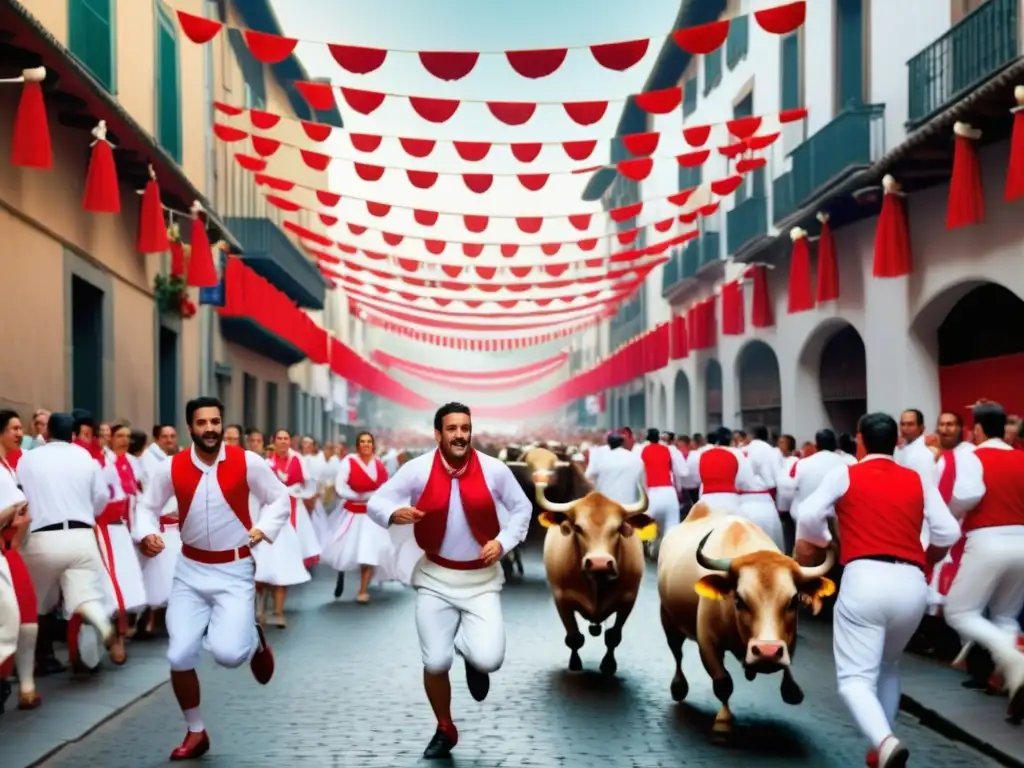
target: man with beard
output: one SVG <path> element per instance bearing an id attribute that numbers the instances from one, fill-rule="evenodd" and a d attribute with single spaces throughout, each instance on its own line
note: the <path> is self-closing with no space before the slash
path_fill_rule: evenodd
<path id="1" fill-rule="evenodd" d="M 370 498 L 366 511 L 375 523 L 390 530 L 395 547 L 395 575 L 417 589 L 416 622 L 424 668 L 424 687 L 437 721 L 436 731 L 423 754 L 428 759 L 448 758 L 459 737 L 452 719 L 449 672 L 456 651 L 464 658 L 468 688 L 475 701 L 484 701 L 489 690 L 489 674 L 502 666 L 505 650 L 505 637 L 499 593 L 504 579 L 498 561 L 526 538 L 533 507 L 513 474 L 502 461 L 480 453 L 471 447 L 472 430 L 470 408 L 458 403 L 448 403 L 435 412 L 434 435 L 438 448 L 409 461 Z M 506 522 L 503 529 L 496 509 L 499 504 L 504 508 Z"/>
<path id="2" fill-rule="evenodd" d="M 182 546 L 166 611 L 171 684 L 189 730 L 182 744 L 171 753 L 171 760 L 192 760 L 208 752 L 210 745 L 200 711 L 200 687 L 195 669 L 204 644 L 221 666 L 235 668 L 248 661 L 256 681 L 265 685 L 273 675 L 274 660 L 261 630 L 254 622 L 255 567 L 250 550 L 264 541 L 272 541 L 289 519 L 290 509 L 288 494 L 264 459 L 239 447 L 223 445 L 223 405 L 214 397 L 201 397 L 186 403 L 186 415 L 193 446 L 159 465 L 137 507 L 134 535 L 144 556 L 157 556 L 164 548 L 159 521 L 160 513 L 170 499 L 176 498 Z M 252 521 L 249 503 L 250 492 L 263 506 L 258 521 Z"/>

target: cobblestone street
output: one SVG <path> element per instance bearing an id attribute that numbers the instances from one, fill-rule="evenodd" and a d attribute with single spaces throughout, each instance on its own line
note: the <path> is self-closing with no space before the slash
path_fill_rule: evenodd
<path id="1" fill-rule="evenodd" d="M 465 688 L 460 664 L 453 673 L 454 710 L 461 737 L 453 762 L 457 766 L 639 766 L 811 766 L 817 768 L 863 766 L 865 748 L 837 696 L 828 635 L 819 626 L 805 629 L 796 658 L 796 676 L 807 693 L 803 706 L 783 705 L 778 693 L 779 678 L 761 678 L 750 684 L 733 668 L 737 691 L 733 701 L 738 730 L 733 748 L 712 746 L 708 734 L 717 703 L 693 645 L 684 649 L 690 693 L 685 705 L 674 705 L 668 694 L 673 665 L 660 626 L 653 569 L 647 573 L 640 601 L 625 630 L 616 679 L 603 678 L 596 670 L 604 649 L 602 638 L 589 638 L 583 653 L 586 672 L 573 676 L 566 671 L 568 654 L 538 560 L 527 560 L 527 581 L 507 586 L 504 595 L 508 640 L 507 665 L 493 677 L 490 697 L 482 704 L 474 703 Z M 419 757 L 434 728 L 422 690 L 418 645 L 413 624 L 413 595 L 394 586 L 377 592 L 371 606 L 357 606 L 348 594 L 338 602 L 331 600 L 332 574 L 324 573 L 292 597 L 288 630 L 271 630 L 278 672 L 267 689 L 259 688 L 245 668 L 228 672 L 205 660 L 202 670 L 204 715 L 213 748 L 202 764 L 227 768 L 264 767 L 296 763 L 313 766 L 399 767 L 424 764 Z M 169 687 L 165 685 L 43 763 L 48 768 L 80 768 L 83 764 L 111 768 L 145 768 L 166 764 L 169 751 L 179 743 L 185 731 Z M 911 749 L 913 766 L 993 766 L 997 763 L 922 726 L 901 713 L 899 731 Z M 26 716 L 12 732 L 12 720 L 2 724 L 3 741 L 44 737 Z"/>

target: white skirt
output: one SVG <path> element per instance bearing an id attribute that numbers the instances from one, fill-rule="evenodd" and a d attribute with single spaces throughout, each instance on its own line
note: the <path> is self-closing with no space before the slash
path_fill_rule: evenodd
<path id="1" fill-rule="evenodd" d="M 385 581 L 394 579 L 390 537 L 388 531 L 375 524 L 365 513 L 354 513 L 343 508 L 338 517 L 333 537 L 324 549 L 322 561 L 338 572 L 354 571 L 363 565 L 377 568 L 374 581 Z"/>
<path id="2" fill-rule="evenodd" d="M 316 535 L 311 516 L 301 499 L 292 499 L 296 505 L 296 525 L 295 529 L 301 550 L 302 560 L 307 567 L 311 567 L 317 563 L 321 554 L 321 547 Z"/>
<path id="3" fill-rule="evenodd" d="M 319 543 L 323 551 L 332 539 L 333 534 L 337 529 L 337 522 L 340 515 L 340 508 L 336 504 L 334 510 L 330 512 L 327 511 L 321 501 L 318 499 L 314 510 L 311 514 L 312 524 Z"/>
<path id="4" fill-rule="evenodd" d="M 143 581 L 145 588 L 148 606 L 152 608 L 162 608 L 166 607 L 171 591 L 175 570 L 180 556 L 182 545 L 179 527 L 175 525 L 167 525 L 160 535 L 164 543 L 164 550 L 153 558 L 141 556 Z"/>
<path id="5" fill-rule="evenodd" d="M 304 564 L 301 546 L 296 531 L 289 522 L 283 527 L 273 543 L 263 542 L 252 549 L 252 556 L 256 564 L 255 581 L 276 586 L 292 586 L 308 582 L 311 577 Z M 296 514 L 303 514 L 305 510 L 299 509 Z"/>
<path id="6" fill-rule="evenodd" d="M 148 605 L 139 556 L 126 524 L 117 524 L 105 527 L 97 526 L 96 530 L 101 558 L 105 567 L 102 580 L 105 596 L 105 607 L 109 615 L 113 615 L 123 610 L 127 613 L 137 613 Z M 117 597 L 117 591 L 121 592 L 121 601 Z"/>

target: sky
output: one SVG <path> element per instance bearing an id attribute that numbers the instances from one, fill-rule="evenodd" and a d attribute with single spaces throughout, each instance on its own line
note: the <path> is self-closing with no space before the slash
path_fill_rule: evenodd
<path id="1" fill-rule="evenodd" d="M 330 78 L 334 84 L 379 91 L 446 98 L 518 101 L 575 101 L 621 99 L 642 88 L 677 12 L 680 0 L 645 0 L 641 3 L 624 3 L 620 0 L 518 0 L 509 3 L 492 0 L 272 0 L 285 34 L 302 40 L 296 52 L 312 76 Z M 344 194 L 425 209 L 507 216 L 574 214 L 600 210 L 600 203 L 583 203 L 581 193 L 590 175 L 552 176 L 542 191 L 526 192 L 514 178 L 497 179 L 485 195 L 468 191 L 459 177 L 441 178 L 431 190 L 415 190 L 402 172 L 389 171 L 376 183 L 358 180 L 349 163 L 332 163 L 331 189 Z M 527 124 L 510 128 L 494 118 L 483 104 L 463 104 L 453 118 L 440 126 L 419 118 L 404 99 L 388 99 L 373 115 L 363 116 L 340 104 L 347 131 L 450 140 L 550 142 L 613 137 L 623 104 L 613 102 L 601 122 L 584 128 L 571 121 L 560 106 L 541 106 Z M 625 73 L 613 72 L 598 65 L 587 49 L 571 51 L 561 69 L 546 78 L 531 81 L 513 71 L 502 54 L 482 56 L 472 73 L 458 82 L 443 82 L 424 70 L 416 54 L 391 52 L 383 66 L 369 75 L 354 75 L 338 66 L 322 41 L 396 50 L 466 50 L 495 51 L 583 45 L 653 37 L 646 58 Z M 495 147 L 482 163 L 461 161 L 451 146 L 440 144 L 427 159 L 411 159 L 396 142 L 387 140 L 374 154 L 360 156 L 343 137 L 326 145 L 327 154 L 356 158 L 379 165 L 451 172 L 551 172 L 607 162 L 610 142 L 601 142 L 591 159 L 582 164 L 570 160 L 560 147 L 546 147 L 532 164 L 519 163 L 504 147 Z M 430 230 L 415 224 L 409 211 L 392 212 L 386 219 L 371 218 L 361 203 L 337 208 L 343 219 L 409 235 L 456 240 L 532 243 L 575 240 L 608 232 L 612 224 L 596 215 L 586 235 L 564 221 L 546 222 L 538 235 L 523 235 L 512 221 L 493 222 L 482 236 L 466 232 L 460 219 L 444 217 Z M 388 249 L 373 232 L 355 238 L 344 229 L 345 241 L 419 259 L 428 258 L 422 244 L 412 240 Z M 497 247 L 487 249 L 474 263 L 500 263 Z M 542 260 L 539 249 L 521 249 L 519 259 Z M 563 248 L 563 261 L 581 251 Z"/>

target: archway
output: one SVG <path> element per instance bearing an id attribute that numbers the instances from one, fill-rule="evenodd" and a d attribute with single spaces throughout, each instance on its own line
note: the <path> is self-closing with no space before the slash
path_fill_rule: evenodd
<path id="1" fill-rule="evenodd" d="M 690 392 L 690 385 L 686 374 L 681 370 L 676 373 L 674 384 L 674 413 L 671 423 L 675 431 L 680 434 L 689 434 L 691 427 Z"/>
<path id="2" fill-rule="evenodd" d="M 661 430 L 670 430 L 667 400 L 667 390 L 664 384 L 658 383 L 656 386 L 656 403 L 654 416 L 655 421 L 653 426 L 657 426 Z"/>
<path id="3" fill-rule="evenodd" d="M 705 407 L 707 424 L 706 428 L 708 432 L 723 426 L 722 402 L 723 398 L 723 384 L 722 369 L 720 363 L 712 358 L 707 361 L 705 369 L 705 384 L 706 400 Z"/>
<path id="4" fill-rule="evenodd" d="M 867 412 L 867 385 L 865 343 L 854 326 L 846 325 L 831 335 L 822 350 L 818 374 L 823 405 L 832 429 L 839 433 L 855 433 L 858 420 Z"/>
<path id="5" fill-rule="evenodd" d="M 642 434 L 646 427 L 645 421 L 646 415 L 646 393 L 644 388 L 638 392 L 628 396 L 627 415 L 627 420 L 625 424 L 631 427 L 636 434 Z"/>
<path id="6" fill-rule="evenodd" d="M 745 429 L 764 425 L 771 433 L 781 433 L 781 389 L 778 360 L 773 349 L 763 341 L 753 340 L 741 350 L 736 363 L 742 425 Z"/>
<path id="7" fill-rule="evenodd" d="M 967 404 L 986 398 L 1000 402 L 1010 414 L 1024 413 L 1024 391 L 1020 386 L 1024 373 L 1024 301 L 1010 290 L 996 283 L 989 282 L 972 286 L 960 286 L 960 291 L 967 289 L 955 302 L 938 324 L 934 334 L 942 408 L 962 412 Z"/>

